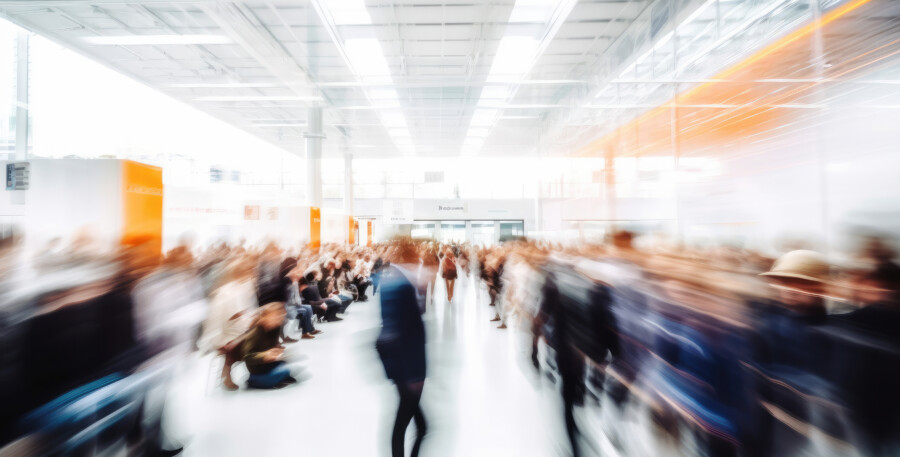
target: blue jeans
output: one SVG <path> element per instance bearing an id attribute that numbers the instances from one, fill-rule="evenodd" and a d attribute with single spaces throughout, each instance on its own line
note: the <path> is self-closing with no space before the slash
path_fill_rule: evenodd
<path id="1" fill-rule="evenodd" d="M 314 313 L 311 305 L 305 304 L 293 305 L 288 306 L 288 319 L 298 319 L 299 323 L 299 327 L 302 333 L 309 333 L 315 330 L 312 320 Z"/>
<path id="2" fill-rule="evenodd" d="M 276 362 L 269 371 L 265 373 L 251 374 L 248 381 L 248 386 L 252 388 L 263 389 L 269 389 L 276 386 L 290 377 L 290 371 L 285 362 Z"/>
<path id="3" fill-rule="evenodd" d="M 341 305 L 342 305 L 339 311 L 340 313 L 344 313 L 347 311 L 346 310 L 353 301 L 352 297 L 342 294 L 338 294 L 336 298 L 337 298 L 341 301 Z"/>

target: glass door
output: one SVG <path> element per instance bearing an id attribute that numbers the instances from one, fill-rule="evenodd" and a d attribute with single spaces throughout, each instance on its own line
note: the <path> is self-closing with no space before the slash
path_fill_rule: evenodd
<path id="1" fill-rule="evenodd" d="M 441 223 L 440 236 L 440 241 L 444 243 L 455 242 L 462 242 L 466 240 L 466 225 L 465 221 L 446 221 Z"/>
<path id="2" fill-rule="evenodd" d="M 417 221 L 412 224 L 410 234 L 411 238 L 416 239 L 433 239 L 435 234 L 435 230 L 437 226 L 437 223 L 433 221 Z"/>
<path id="3" fill-rule="evenodd" d="M 471 221 L 472 236 L 471 243 L 476 246 L 482 245 L 483 246 L 491 246 L 496 244 L 497 239 L 495 235 L 494 221 Z"/>
<path id="4" fill-rule="evenodd" d="M 516 239 L 520 238 L 524 236 L 524 225 L 522 221 L 500 221 L 500 232 L 499 237 L 500 241 Z"/>

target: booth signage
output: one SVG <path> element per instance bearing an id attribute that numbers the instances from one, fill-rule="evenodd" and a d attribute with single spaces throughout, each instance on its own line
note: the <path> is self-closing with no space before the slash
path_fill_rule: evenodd
<path id="1" fill-rule="evenodd" d="M 403 200 L 385 200 L 383 210 L 384 219 L 385 223 L 390 225 L 407 224 L 413 223 L 414 219 L 414 202 L 410 199 L 405 199 Z"/>
<path id="2" fill-rule="evenodd" d="M 260 209 L 259 205 L 244 205 L 244 220 L 260 220 Z"/>
<path id="3" fill-rule="evenodd" d="M 6 166 L 6 190 L 27 190 L 29 187 L 30 163 L 26 162 L 18 162 L 14 163 L 8 163 Z"/>

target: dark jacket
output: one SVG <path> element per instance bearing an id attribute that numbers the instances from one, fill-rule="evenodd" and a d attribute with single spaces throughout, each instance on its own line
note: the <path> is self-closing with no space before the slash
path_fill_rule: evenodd
<path id="1" fill-rule="evenodd" d="M 324 298 L 328 298 L 332 292 L 336 290 L 335 283 L 336 279 L 334 275 L 329 275 L 324 272 L 322 277 L 317 283 L 317 287 L 319 291 L 320 296 Z"/>
<path id="2" fill-rule="evenodd" d="M 376 346 L 388 377 L 396 383 L 412 383 L 424 381 L 426 374 L 425 332 L 418 301 L 416 288 L 409 278 L 410 273 L 400 267 L 394 266 L 386 270 L 381 292 L 381 310 L 383 325 Z"/>
<path id="3" fill-rule="evenodd" d="M 281 328 L 277 328 L 268 331 L 264 330 L 261 326 L 257 326 L 250 331 L 245 340 L 242 346 L 243 359 L 250 374 L 261 374 L 266 373 L 272 369 L 278 362 L 266 362 L 264 359 L 264 353 L 270 349 L 277 347 L 280 343 Z"/>
<path id="4" fill-rule="evenodd" d="M 270 303 L 284 300 L 284 290 L 279 272 L 279 263 L 272 261 L 264 261 L 258 266 L 257 275 L 257 293 L 260 306 Z"/>
<path id="5" fill-rule="evenodd" d="M 317 281 L 311 281 L 305 289 L 301 293 L 303 303 L 315 306 L 324 303 L 324 299 L 321 296 Z"/>

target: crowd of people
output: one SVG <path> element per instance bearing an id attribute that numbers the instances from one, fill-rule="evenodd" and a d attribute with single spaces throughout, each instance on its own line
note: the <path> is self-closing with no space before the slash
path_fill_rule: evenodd
<path id="1" fill-rule="evenodd" d="M 442 280 L 448 304 L 458 306 L 456 280 L 469 278 L 500 328 L 511 328 L 532 334 L 531 364 L 558 385 L 572 453 L 582 456 L 601 431 L 578 420 L 580 409 L 601 415 L 602 435 L 624 455 L 651 455 L 675 448 L 685 455 L 738 456 L 823 455 L 893 455 L 900 450 L 900 388 L 900 272 L 894 251 L 881 239 L 868 237 L 845 263 L 837 266 L 815 251 L 796 248 L 775 259 L 743 249 L 720 247 L 704 249 L 642 247 L 629 232 L 617 232 L 604 243 L 562 245 L 550 242 L 518 240 L 487 247 L 428 241 L 396 240 L 371 246 L 326 245 L 319 249 L 218 244 L 204 249 L 176 248 L 161 256 L 148 245 L 126 246 L 111 259 L 77 243 L 34 255 L 28 269 L 10 267 L 19 261 L 15 240 L 1 240 L 2 330 L 5 370 L 0 371 L 3 443 L 35 429 L 54 429 L 47 408 L 79 389 L 104 389 L 195 351 L 217 355 L 223 389 L 240 390 L 231 369 L 242 362 L 249 373 L 246 388 L 273 390 L 297 382 L 284 347 L 316 338 L 383 287 L 381 295 L 383 326 L 377 345 L 388 377 L 397 384 L 400 401 L 392 442 L 402 452 L 404 431 L 414 418 L 418 433 L 416 452 L 427 427 L 419 403 L 425 378 L 424 326 L 421 321 Z M 158 427 L 142 412 L 143 440 L 148 446 L 161 446 Z M 636 440 L 634 436 L 654 436 L 658 440 Z"/>
<path id="2" fill-rule="evenodd" d="M 523 241 L 474 250 L 480 268 L 478 274 L 501 327 L 514 326 L 533 334 L 532 364 L 558 381 L 572 454 L 578 456 L 597 446 L 599 423 L 605 438 L 623 455 L 791 456 L 796 455 L 898 455 L 900 445 L 900 308 L 900 272 L 894 251 L 879 237 L 865 237 L 840 266 L 830 263 L 820 252 L 797 248 L 775 259 L 742 249 L 637 248 L 633 233 L 618 232 L 605 243 L 562 246 L 551 243 Z M 599 417 L 589 426 L 579 425 L 577 410 L 592 410 Z"/>
<path id="3" fill-rule="evenodd" d="M 272 243 L 263 247 L 217 244 L 204 249 L 192 249 L 187 243 L 160 255 L 159 246 L 150 240 L 104 254 L 87 236 L 64 246 L 59 241 L 36 253 L 24 252 L 23 243 L 14 237 L 0 239 L 0 339 L 2 339 L 4 369 L 0 370 L 0 447 L 24 436 L 42 437 L 28 440 L 34 454 L 76 452 L 78 446 L 94 446 L 98 438 L 112 434 L 97 426 L 89 427 L 91 420 L 104 422 L 86 401 L 92 395 L 139 406 L 132 416 L 116 413 L 119 427 L 141 427 L 140 433 L 122 432 L 135 437 L 148 449 L 178 448 L 161 436 L 161 412 L 165 404 L 136 396 L 144 388 L 148 391 L 165 385 L 173 367 L 192 353 L 213 354 L 223 367 L 220 373 L 221 386 L 229 391 L 242 387 L 232 377 L 232 366 L 243 364 L 249 372 L 246 387 L 255 389 L 281 388 L 296 382 L 295 373 L 285 355 L 285 346 L 316 338 L 327 323 L 340 322 L 354 302 L 366 302 L 376 288 L 384 261 L 378 257 L 382 248 L 329 245 L 316 250 L 304 248 L 286 251 Z M 84 426 L 97 431 L 74 442 L 57 428 L 71 420 L 87 420 Z M 133 385 L 140 378 L 143 387 Z"/>

